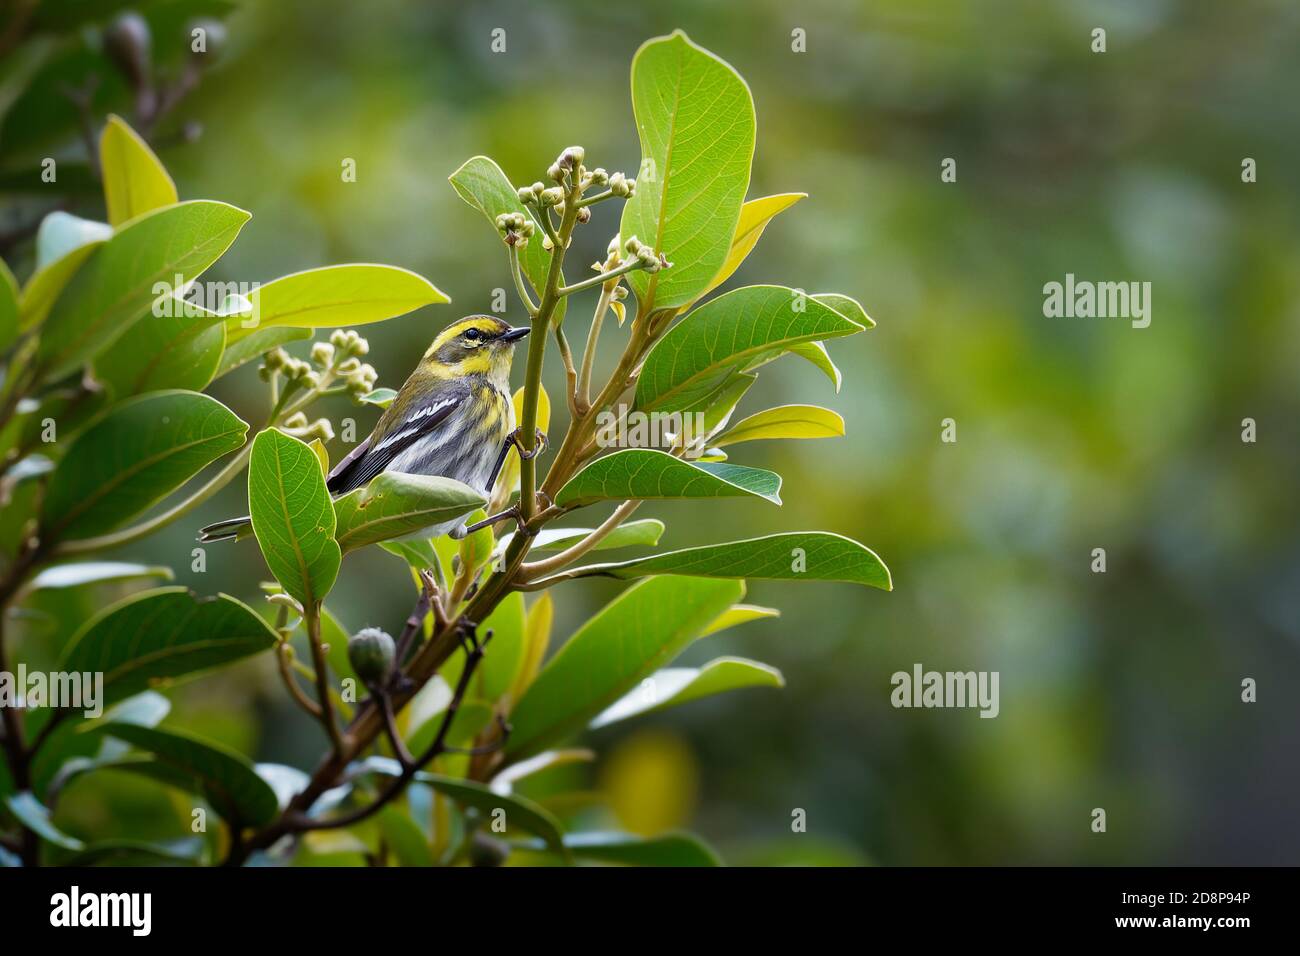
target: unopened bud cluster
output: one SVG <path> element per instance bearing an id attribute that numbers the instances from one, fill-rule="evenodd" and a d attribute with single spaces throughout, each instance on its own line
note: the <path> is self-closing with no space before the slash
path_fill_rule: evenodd
<path id="1" fill-rule="evenodd" d="M 357 399 L 373 390 L 377 379 L 377 371 L 370 365 L 359 360 L 369 352 L 369 342 L 355 331 L 339 329 L 333 332 L 328 342 L 315 342 L 311 348 L 309 361 L 295 358 L 281 347 L 266 353 L 259 369 L 260 378 L 268 382 L 278 375 L 283 377 L 287 383 L 296 383 L 297 387 L 316 388 L 322 384 L 322 379 L 328 377 L 326 384 L 336 378 L 342 378 L 349 393 Z"/>
<path id="2" fill-rule="evenodd" d="M 657 254 L 652 247 L 642 243 L 634 234 L 623 243 L 623 250 L 629 257 L 637 259 L 641 263 L 641 268 L 650 273 L 654 273 L 670 265 L 661 254 Z"/>
<path id="3" fill-rule="evenodd" d="M 498 230 L 508 246 L 521 246 L 526 245 L 535 228 L 531 220 L 522 213 L 507 213 L 498 216 L 495 221 Z"/>

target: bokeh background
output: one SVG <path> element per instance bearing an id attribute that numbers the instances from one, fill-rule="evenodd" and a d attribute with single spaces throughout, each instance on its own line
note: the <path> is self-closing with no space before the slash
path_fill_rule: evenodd
<path id="1" fill-rule="evenodd" d="M 848 419 L 843 440 L 743 445 L 737 460 L 781 472 L 786 503 L 657 506 L 671 548 L 781 530 L 834 529 L 874 547 L 894 571 L 892 594 L 842 585 L 754 582 L 747 599 L 783 612 L 694 646 L 686 662 L 737 653 L 780 666 L 788 687 L 732 693 L 592 735 L 600 760 L 578 782 L 604 794 L 620 824 L 643 833 L 689 825 L 735 863 L 995 864 L 1300 862 L 1300 388 L 1300 246 L 1295 170 L 1300 169 L 1300 11 L 1293 3 L 960 1 L 599 3 L 248 2 L 232 5 L 222 59 L 160 133 L 200 121 L 200 139 L 159 148 L 185 198 L 222 198 L 255 214 L 210 278 L 251 282 L 334 261 L 387 261 L 428 275 L 454 302 L 367 330 L 382 385 L 397 386 L 446 320 L 489 307 L 493 289 L 510 286 L 498 238 L 445 180 L 466 157 L 487 153 L 519 184 L 536 180 L 564 145 L 584 144 L 589 164 L 634 171 L 639 153 L 628 93 L 629 60 L 641 41 L 678 27 L 734 65 L 752 86 L 760 125 L 750 196 L 803 189 L 811 197 L 777 219 L 731 284 L 768 281 L 858 297 L 879 327 L 830 346 L 846 377 L 842 392 L 794 357 L 768 366 L 740 413 L 789 402 L 823 403 Z M 262 660 L 173 691 L 175 722 L 265 758 L 310 768 L 321 743 Z M 260 564 L 253 541 L 209 550 L 206 574 L 189 572 L 194 528 L 246 508 L 238 482 L 192 518 L 123 556 L 177 566 L 179 582 L 256 601 Z M 1001 714 L 891 708 L 890 675 L 920 662 L 928 669 L 1000 671 Z M 1121 320 L 1044 318 L 1042 286 L 1070 272 L 1083 279 L 1152 282 L 1153 323 L 1142 331 Z M 397 560 L 374 549 L 347 567 L 331 603 L 346 625 L 401 628 L 411 588 Z M 64 107 L 51 97 L 19 101 L 0 134 L 5 171 L 57 149 L 74 163 L 79 144 L 54 137 Z M 121 779 L 70 799 L 68 829 L 151 815 L 143 785 Z M 561 637 L 615 592 L 612 585 L 577 583 L 556 591 Z M 214 390 L 247 421 L 264 416 L 264 389 L 250 365 Z M 179 3 L 136 4 L 177 32 L 154 38 L 159 57 L 184 53 Z M 600 206 L 573 261 L 594 260 L 618 223 Z M 341 404 L 330 411 L 367 432 L 375 413 Z M 127 111 L 120 87 L 104 83 L 96 104 Z M 99 218 L 97 199 L 72 197 L 72 211 Z M 573 306 L 569 336 L 580 338 L 589 309 Z M 1091 53 L 1091 29 L 1107 29 L 1107 53 Z M 1240 701 L 1245 677 L 1258 681 L 1258 703 Z M 941 420 L 957 421 L 957 443 L 940 442 Z M 957 182 L 939 181 L 944 157 L 957 160 Z M 490 52 L 491 30 L 506 29 L 507 52 Z M 1095 547 L 1107 549 L 1107 573 L 1090 572 Z M 1257 161 L 1258 182 L 1241 182 L 1243 158 Z M 1107 833 L 1090 830 L 1095 807 L 1107 809 Z M 341 182 L 342 159 L 356 159 L 357 182 Z M 1240 440 L 1245 417 L 1257 421 L 1258 442 Z M 806 30 L 807 53 L 791 52 L 793 29 Z M 794 810 L 806 810 L 807 833 L 790 832 Z M 546 369 L 552 396 L 561 394 L 555 362 Z"/>

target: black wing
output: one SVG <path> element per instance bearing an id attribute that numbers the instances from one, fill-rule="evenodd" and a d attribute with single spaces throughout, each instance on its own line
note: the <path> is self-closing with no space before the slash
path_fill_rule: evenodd
<path id="1" fill-rule="evenodd" d="M 327 478 L 327 487 L 331 494 L 340 495 L 363 486 L 387 468 L 396 456 L 420 438 L 436 430 L 465 399 L 469 393 L 465 391 L 442 396 L 436 401 L 414 411 L 401 423 L 394 426 L 378 444 L 373 444 L 373 435 L 360 444 L 333 468 Z"/>

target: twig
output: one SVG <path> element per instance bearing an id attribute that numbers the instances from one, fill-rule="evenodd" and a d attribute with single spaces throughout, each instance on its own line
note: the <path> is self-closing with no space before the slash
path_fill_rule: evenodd
<path id="1" fill-rule="evenodd" d="M 322 719 L 322 711 L 320 706 L 309 698 L 299 685 L 290 665 L 290 656 L 293 652 L 288 640 L 283 640 L 276 651 L 277 662 L 282 679 L 291 696 L 304 710 L 314 718 L 318 720 Z"/>
<path id="2" fill-rule="evenodd" d="M 304 609 L 304 619 L 316 673 L 318 703 L 321 711 L 320 719 L 326 730 L 336 754 L 342 754 L 344 750 L 344 743 L 337 723 L 330 690 L 328 666 L 320 629 L 320 606 L 318 602 Z"/>

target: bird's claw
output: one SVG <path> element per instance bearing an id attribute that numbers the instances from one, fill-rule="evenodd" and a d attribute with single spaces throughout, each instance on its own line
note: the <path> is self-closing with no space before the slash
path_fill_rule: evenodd
<path id="1" fill-rule="evenodd" d="M 515 445 L 522 460 L 531 460 L 544 452 L 548 446 L 548 440 L 546 434 L 539 428 L 535 428 L 534 446 L 531 451 L 525 449 L 520 440 L 520 428 L 517 427 L 511 434 L 510 439 Z"/>

